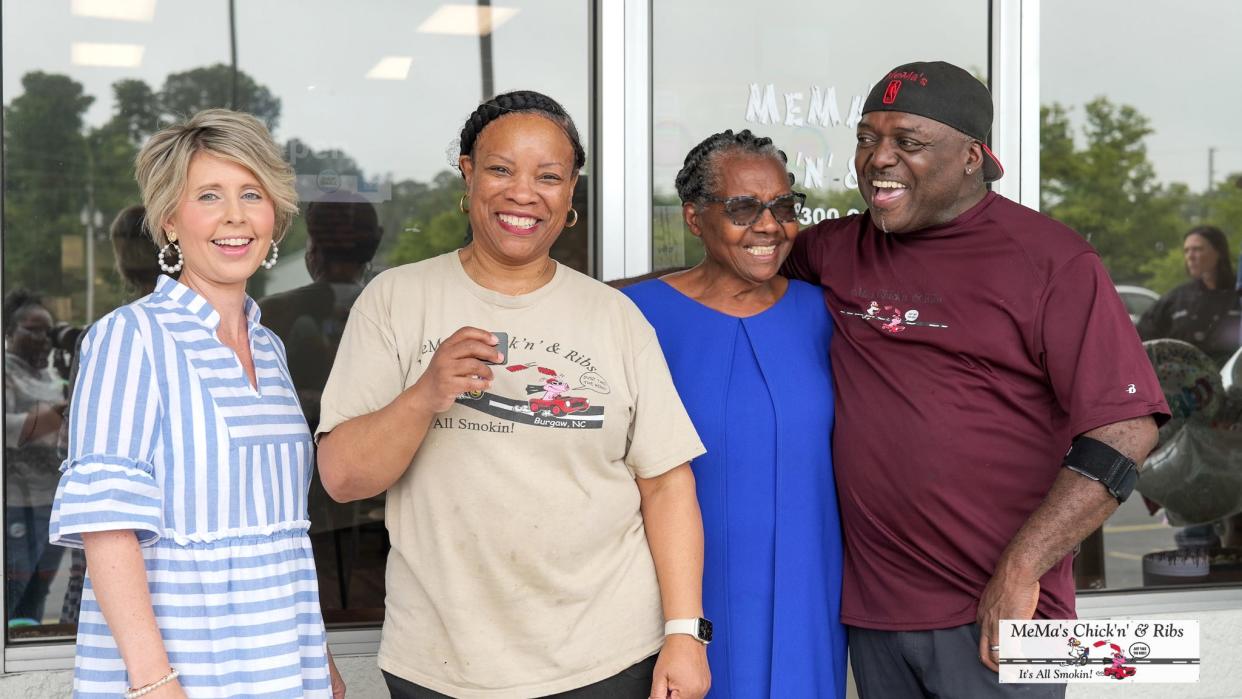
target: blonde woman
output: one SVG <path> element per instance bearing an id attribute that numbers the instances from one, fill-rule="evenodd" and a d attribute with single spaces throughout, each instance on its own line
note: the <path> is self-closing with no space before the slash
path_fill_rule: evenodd
<path id="1" fill-rule="evenodd" d="M 306 513 L 306 490 L 314 453 L 278 338 L 259 323 L 258 307 L 245 293 L 245 284 L 261 264 L 270 266 L 297 208 L 292 173 L 265 127 L 252 116 L 225 110 L 207 110 L 152 136 L 137 157 L 137 176 L 163 270 L 180 278 L 160 277 L 152 294 L 110 313 L 92 326 L 84 341 L 72 405 L 68 451 L 51 517 L 52 542 L 86 549 L 87 574 L 78 629 L 75 696 L 217 697 L 245 695 L 272 697 L 324 697 L 345 692 L 327 654 Z"/>

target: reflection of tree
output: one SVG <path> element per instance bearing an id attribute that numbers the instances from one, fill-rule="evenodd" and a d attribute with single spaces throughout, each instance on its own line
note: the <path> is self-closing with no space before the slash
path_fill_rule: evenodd
<path id="1" fill-rule="evenodd" d="M 394 248 L 388 253 L 387 262 L 394 265 L 420 260 L 458 248 L 463 244 L 467 223 L 466 216 L 458 211 L 458 200 L 465 191 L 460 175 L 446 170 L 437 174 L 429 184 L 407 181 L 395 184 L 393 190 L 393 213 L 401 223 Z"/>
<path id="2" fill-rule="evenodd" d="M 235 74 L 230 66 L 223 63 L 168 75 L 159 96 L 159 102 L 162 112 L 175 118 L 191 115 L 203 109 L 215 107 L 226 107 L 250 113 L 265 123 L 270 130 L 275 131 L 280 116 L 281 102 L 268 88 L 259 84 L 243 71 L 236 71 L 237 104 L 229 104 Z"/>
<path id="3" fill-rule="evenodd" d="M 1174 248 L 1180 250 L 1180 236 L 1190 224 L 1187 216 L 1192 197 L 1185 185 L 1160 186 L 1147 155 L 1144 139 L 1152 132 L 1148 119 L 1130 105 L 1117 106 L 1102 96 L 1086 104 L 1081 147 L 1074 143 L 1069 110 L 1057 103 L 1041 108 L 1041 210 L 1085 235 L 1098 250 L 1116 283 L 1152 284 L 1165 278 L 1165 262 Z"/>
<path id="4" fill-rule="evenodd" d="M 130 142 L 139 146 L 146 137 L 158 130 L 164 124 L 158 95 L 144 81 L 133 79 L 122 79 L 113 84 L 115 100 L 115 114 L 109 124 L 111 130 L 123 132 Z"/>
<path id="5" fill-rule="evenodd" d="M 83 134 L 83 115 L 94 99 L 84 94 L 82 85 L 64 76 L 35 71 L 22 78 L 23 92 L 5 109 L 4 218 L 6 287 L 23 286 L 36 289 L 59 289 L 62 283 L 61 236 L 80 232 L 79 214 L 85 202 L 86 143 Z"/>
<path id="6" fill-rule="evenodd" d="M 125 79 L 114 83 L 114 114 L 103 126 L 87 129 L 82 118 L 94 99 L 71 77 L 34 71 L 22 78 L 23 91 L 5 108 L 4 241 L 6 287 L 25 286 L 69 297 L 73 303 L 62 310 L 70 322 L 81 322 L 86 279 L 83 226 L 80 216 L 89 203 L 108 221 L 122 209 L 137 202 L 140 196 L 133 176 L 133 159 L 144 139 L 179 116 L 214 106 L 226 106 L 231 89 L 232 69 L 222 64 L 170 75 L 158 93 L 141 80 Z M 123 286 L 113 269 L 110 246 L 99 244 L 106 234 L 97 231 L 96 250 L 97 309 L 105 310 L 124 301 Z M 279 119 L 280 101 L 265 87 L 240 71 L 237 76 L 239 105 L 273 126 Z"/>

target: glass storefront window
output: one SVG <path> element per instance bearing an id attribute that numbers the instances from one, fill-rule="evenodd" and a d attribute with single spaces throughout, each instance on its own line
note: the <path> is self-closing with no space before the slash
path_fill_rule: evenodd
<path id="1" fill-rule="evenodd" d="M 786 153 L 796 178 L 795 188 L 808 194 L 802 220 L 806 226 L 826 218 L 843 216 L 863 208 L 853 168 L 855 131 L 864 98 L 875 80 L 896 65 L 913 60 L 945 60 L 964 67 L 986 82 L 988 78 L 989 7 L 986 1 L 929 4 L 905 0 L 880 6 L 859 0 L 813 3 L 788 0 L 766 3 L 760 13 L 750 2 L 690 0 L 653 3 L 653 210 L 652 270 L 692 266 L 702 259 L 702 248 L 685 226 L 673 182 L 689 150 L 713 132 L 747 129 L 770 138 Z"/>
<path id="2" fill-rule="evenodd" d="M 283 338 L 302 405 L 313 430 L 318 420 L 318 401 L 351 300 L 375 272 L 460 247 L 468 230 L 457 203 L 464 189 L 453 166 L 459 127 L 483 97 L 513 89 L 536 89 L 559 99 L 574 118 L 585 143 L 592 142 L 592 30 L 589 4 L 516 0 L 493 6 L 422 1 L 409 3 L 239 0 L 231 18 L 226 4 L 142 3 L 5 3 L 3 10 L 3 274 L 5 296 L 27 290 L 41 301 L 5 318 L 5 534 L 6 624 L 11 642 L 73 635 L 84 567 L 82 554 L 47 544 L 47 518 L 62 456 L 58 441 L 76 338 L 91 321 L 146 292 L 157 272 L 154 246 L 139 234 L 131 207 L 139 202 L 132 159 L 146 137 L 175 118 L 208 107 L 229 106 L 254 113 L 271 127 L 297 174 L 302 213 L 281 245 L 278 265 L 255 276 L 248 291 L 263 307 L 263 321 Z M 338 506 L 315 480 L 310 491 L 312 532 L 325 619 L 330 626 L 377 623 L 382 619 L 386 541 L 383 498 Z M 583 222 L 560 239 L 552 255 L 579 271 L 592 272 L 593 236 L 589 160 L 574 201 Z M 539 50 L 531 50 L 530 36 L 540 36 Z"/>
<path id="3" fill-rule="evenodd" d="M 1226 0 L 1147 8 L 1145 21 L 1128 23 L 1124 34 L 1100 32 L 1134 7 L 1116 0 L 1085 5 L 1064 0 L 1043 0 L 1041 7 L 1041 209 L 1084 235 L 1099 251 L 1149 350 L 1175 419 L 1161 430 L 1160 442 L 1140 480 L 1138 490 L 1084 546 L 1075 568 L 1079 589 L 1115 589 L 1173 585 L 1235 583 L 1242 579 L 1242 362 L 1238 361 L 1240 311 L 1236 272 L 1242 243 L 1242 141 L 1231 118 L 1242 106 L 1237 91 L 1220 89 L 1216 66 L 1232 65 L 1242 10 Z M 1199 227 L 1211 226 L 1222 236 Z"/>

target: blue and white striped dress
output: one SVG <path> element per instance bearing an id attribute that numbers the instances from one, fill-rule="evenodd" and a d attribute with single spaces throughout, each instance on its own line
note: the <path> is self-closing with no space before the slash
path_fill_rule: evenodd
<path id="1" fill-rule="evenodd" d="M 324 627 L 308 530 L 307 495 L 313 460 L 312 441 L 290 378 L 281 341 L 259 323 L 259 306 L 247 297 L 246 310 L 258 389 L 253 388 L 235 353 L 216 339 L 219 316 L 202 296 L 162 275 L 153 294 L 100 318 L 85 336 L 71 410 L 70 443 L 50 522 L 51 542 L 81 548 L 83 532 L 133 529 L 141 542 L 155 614 L 171 661 L 189 697 L 330 697 Z M 75 666 L 75 697 L 117 697 L 130 683 L 118 650 L 94 595 L 88 568 L 79 622 Z"/>

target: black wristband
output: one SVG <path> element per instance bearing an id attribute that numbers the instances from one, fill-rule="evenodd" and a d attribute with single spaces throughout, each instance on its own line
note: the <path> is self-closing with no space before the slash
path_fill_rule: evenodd
<path id="1" fill-rule="evenodd" d="M 1138 481 L 1138 470 L 1135 462 L 1106 443 L 1087 437 L 1080 436 L 1074 440 L 1063 461 L 1065 467 L 1100 483 L 1119 503 L 1123 503 L 1130 495 Z"/>

